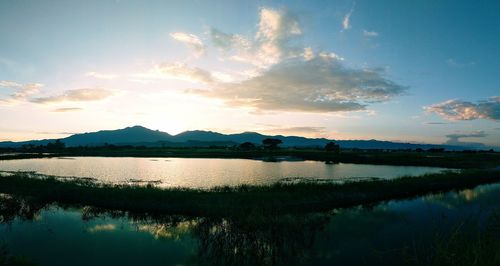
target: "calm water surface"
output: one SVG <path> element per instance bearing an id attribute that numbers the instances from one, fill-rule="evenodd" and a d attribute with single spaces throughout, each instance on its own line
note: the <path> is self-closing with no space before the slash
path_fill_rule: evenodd
<path id="1" fill-rule="evenodd" d="M 427 196 L 408 200 L 390 201 L 375 206 L 336 210 L 324 213 L 294 214 L 271 216 L 247 215 L 243 217 L 189 217 L 167 216 L 163 217 L 133 216 L 129 214 L 113 214 L 96 212 L 90 208 L 74 209 L 65 209 L 55 206 L 26 206 L 22 204 L 9 208 L 0 208 L 0 240 L 11 254 L 24 257 L 41 265 L 190 265 L 194 264 L 213 265 L 261 265 L 265 264 L 284 265 L 399 265 L 403 263 L 399 255 L 406 248 L 412 251 L 431 247 L 437 234 L 448 232 L 454 226 L 469 218 L 483 220 L 500 209 L 500 184 L 481 186 L 473 189 Z"/>
<path id="2" fill-rule="evenodd" d="M 132 180 L 161 181 L 161 186 L 208 187 L 227 185 L 252 184 L 265 184 L 274 183 L 285 178 L 291 178 L 340 179 L 366 177 L 393 178 L 405 175 L 415 176 L 427 173 L 441 172 L 444 168 L 430 167 L 396 166 L 356 164 L 327 164 L 316 161 L 295 161 L 267 162 L 258 160 L 238 159 L 203 159 L 181 158 L 121 158 L 99 157 L 66 157 L 64 158 L 50 158 L 11 160 L 0 161 L 0 170 L 7 171 L 35 171 L 39 173 L 60 176 L 92 177 L 107 182 L 126 182 Z"/>

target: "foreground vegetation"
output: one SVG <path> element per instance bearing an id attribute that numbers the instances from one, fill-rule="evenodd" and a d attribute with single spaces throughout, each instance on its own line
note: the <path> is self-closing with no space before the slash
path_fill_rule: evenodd
<path id="1" fill-rule="evenodd" d="M 477 217 L 473 217 L 457 222 L 448 232 L 436 232 L 432 242 L 423 244 L 424 248 L 415 249 L 407 247 L 403 249 L 402 256 L 408 265 L 419 265 L 417 266 L 431 265 L 440 266 L 445 265 L 456 266 L 460 265 L 467 266 L 473 266 L 500 265 L 500 210 L 495 210 L 482 224 Z"/>
<path id="2" fill-rule="evenodd" d="M 64 208 L 81 207 L 82 219 L 87 220 L 102 216 L 125 217 L 144 228 L 152 228 L 156 237 L 171 237 L 176 231 L 187 232 L 196 238 L 196 254 L 185 264 L 190 265 L 310 265 L 332 262 L 316 254 L 315 239 L 324 232 L 335 213 L 326 212 L 336 207 L 348 207 L 361 204 L 368 208 L 377 202 L 399 198 L 406 198 L 433 193 L 471 188 L 478 185 L 500 181 L 500 170 L 464 170 L 459 173 L 451 172 L 414 177 L 407 177 L 391 180 L 372 180 L 347 183 L 304 182 L 293 184 L 277 184 L 269 186 L 255 186 L 221 187 L 205 190 L 177 188 L 163 189 L 150 186 L 138 186 L 103 184 L 90 179 L 67 179 L 21 172 L 8 176 L 0 176 L 0 224 L 13 222 L 17 218 L 24 220 L 32 220 L 39 216 L 40 211 L 55 204 Z M 493 212 L 486 222 L 473 218 L 472 224 L 462 220 L 450 230 L 430 232 L 436 236 L 429 241 L 420 243 L 408 238 L 408 246 L 400 246 L 393 250 L 376 250 L 384 255 L 377 260 L 378 253 L 372 254 L 367 250 L 363 256 L 369 265 L 461 265 L 497 265 L 500 260 L 500 225 L 499 212 Z M 30 260 L 8 254 L 8 249 L 0 249 L 0 266 L 3 262 L 9 265 L 28 265 Z"/>
<path id="3" fill-rule="evenodd" d="M 39 176 L 34 178 L 32 173 L 19 172 L 9 176 L 0 177 L 0 193 L 30 197 L 42 203 L 56 202 L 60 204 L 75 204 L 84 206 L 88 205 L 101 208 L 138 212 L 214 216 L 253 211 L 277 213 L 282 212 L 302 212 L 328 210 L 333 208 L 375 203 L 380 201 L 418 196 L 424 194 L 459 189 L 471 188 L 481 184 L 496 182 L 500 181 L 500 170 L 464 170 L 460 172 L 447 172 L 435 174 L 430 174 L 419 177 L 404 177 L 391 180 L 373 180 L 341 183 L 321 182 L 279 183 L 267 186 L 258 186 L 218 187 L 207 190 L 186 188 L 161 188 L 150 186 L 140 186 L 109 184 L 104 184 L 88 179 L 72 179 L 66 180 L 48 176 Z"/>

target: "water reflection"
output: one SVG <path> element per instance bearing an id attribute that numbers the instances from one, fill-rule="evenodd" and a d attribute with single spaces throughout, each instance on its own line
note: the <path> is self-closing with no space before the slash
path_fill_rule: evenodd
<path id="1" fill-rule="evenodd" d="M 399 265 L 409 258 L 404 252 L 428 248 L 433 245 L 437 232 L 447 232 L 462 220 L 472 217 L 489 217 L 500 205 L 500 183 L 462 191 L 445 193 L 408 200 L 392 201 L 376 205 L 334 210 L 322 213 L 265 214 L 256 210 L 250 213 L 217 217 L 190 217 L 174 215 L 159 215 L 130 213 L 97 209 L 90 207 L 76 208 L 41 204 L 28 199 L 2 195 L 0 202 L 0 240 L 6 243 L 12 253 L 26 256 L 41 264 L 60 265 L 87 265 L 124 264 L 171 265 L 175 264 L 190 265 L 359 265 L 368 264 Z"/>
<path id="2" fill-rule="evenodd" d="M 96 238 L 100 238 L 105 234 L 124 234 L 124 231 L 132 232 L 147 233 L 160 242 L 176 242 L 182 246 L 187 237 L 196 239 L 189 249 L 196 251 L 191 254 L 186 254 L 183 264 L 210 265 L 301 265 L 305 263 L 313 246 L 316 236 L 329 221 L 330 214 L 263 215 L 258 213 L 233 217 L 198 217 L 168 216 L 153 216 L 145 214 L 134 214 L 114 211 L 106 211 L 88 207 L 79 210 L 81 222 L 85 232 Z M 13 234 L 8 228 L 19 226 L 33 227 L 36 216 L 45 218 L 55 215 L 64 217 L 71 216 L 72 210 L 46 205 L 46 206 L 22 199 L 6 196 L 0 201 L 0 212 L 1 222 L 10 226 L 5 228 L 0 228 L 5 235 Z M 59 230 L 68 230 L 68 228 L 50 227 L 42 237 L 50 237 L 51 232 Z M 53 264 L 52 258 L 42 256 L 37 258 L 45 263 Z M 164 259 L 150 261 L 146 264 L 162 264 Z M 51 223 L 49 219 L 40 219 L 40 223 Z M 63 234 L 76 234 L 71 229 Z M 122 258 L 116 258 L 115 264 L 121 262 Z M 62 262 L 71 258 L 63 256 Z M 27 236 L 20 236 L 10 235 L 14 238 Z M 82 255 L 89 250 L 82 250 Z M 129 221 L 124 224 L 123 219 Z M 19 246 L 22 251 L 25 247 Z"/>
<path id="3" fill-rule="evenodd" d="M 46 204 L 38 203 L 39 202 L 29 200 L 25 198 L 16 197 L 11 195 L 3 194 L 0 193 L 0 223 L 9 224 L 13 222 L 15 218 L 22 220 L 37 220 L 40 210 L 46 207 Z"/>
<path id="4" fill-rule="evenodd" d="M 306 265 L 317 235 L 329 221 L 328 215 L 316 215 L 292 215 L 264 217 L 260 216 L 249 216 L 241 218 L 217 219 L 203 219 L 195 229 L 194 232 L 199 242 L 197 259 L 200 264 L 218 265 Z"/>
<path id="5" fill-rule="evenodd" d="M 441 172 L 444 168 L 430 167 L 398 166 L 354 164 L 327 164 L 316 161 L 293 161 L 267 162 L 258 160 L 238 159 L 151 158 L 122 158 L 100 157 L 71 157 L 63 159 L 51 158 L 25 159 L 0 161 L 0 171 L 35 171 L 42 174 L 58 176 L 75 177 L 93 177 L 105 182 L 152 183 L 163 187 L 176 186 L 203 188 L 217 186 L 249 184 L 270 184 L 275 183 L 285 178 L 303 178 L 330 179 L 340 180 L 348 178 L 373 177 L 386 178 L 393 178 L 405 175 L 415 176 L 430 173 Z"/>

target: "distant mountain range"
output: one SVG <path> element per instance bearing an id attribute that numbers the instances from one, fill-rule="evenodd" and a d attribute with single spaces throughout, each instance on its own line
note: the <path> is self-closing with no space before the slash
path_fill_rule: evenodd
<path id="1" fill-rule="evenodd" d="M 76 134 L 60 139 L 63 142 L 69 147 L 80 146 L 100 146 L 105 144 L 126 145 L 160 146 L 173 147 L 206 147 L 215 145 L 226 146 L 237 145 L 244 142 L 251 142 L 256 144 L 260 144 L 264 138 L 274 138 L 282 140 L 282 147 L 322 147 L 330 141 L 334 141 L 343 148 L 376 149 L 415 149 L 444 148 L 448 150 L 457 150 L 472 149 L 468 147 L 445 145 L 421 144 L 395 142 L 374 140 L 334 140 L 322 138 L 308 138 L 296 136 L 284 136 L 280 135 L 272 136 L 262 134 L 254 132 L 247 132 L 235 134 L 225 134 L 209 131 L 186 131 L 176 135 L 171 135 L 165 132 L 150 129 L 140 126 L 134 126 L 116 130 L 104 130 L 95 132 Z M 45 145 L 50 142 L 54 142 L 56 139 L 46 139 L 42 140 L 34 140 L 18 142 L 0 142 L 0 148 L 5 148 L 9 147 L 14 148 L 29 144 L 38 145 Z"/>

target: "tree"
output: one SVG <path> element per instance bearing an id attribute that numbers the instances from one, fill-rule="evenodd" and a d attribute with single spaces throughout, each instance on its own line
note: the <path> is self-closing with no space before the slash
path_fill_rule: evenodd
<path id="1" fill-rule="evenodd" d="M 265 148 L 272 149 L 277 149 L 279 144 L 280 144 L 283 142 L 279 139 L 267 138 L 263 140 L 262 143 Z"/>
<path id="2" fill-rule="evenodd" d="M 330 142 L 325 145 L 325 150 L 329 152 L 339 153 L 340 151 L 340 146 L 334 143 L 334 142 Z"/>
<path id="3" fill-rule="evenodd" d="M 240 150 L 241 149 L 250 150 L 250 149 L 254 149 L 256 148 L 255 144 L 254 144 L 250 142 L 245 142 L 239 145 Z"/>
<path id="4" fill-rule="evenodd" d="M 65 143 L 64 143 L 59 139 L 54 142 L 56 143 L 50 143 L 52 142 L 47 143 L 47 150 L 51 151 L 54 150 L 63 150 L 65 147 Z"/>

